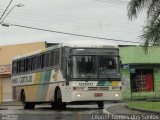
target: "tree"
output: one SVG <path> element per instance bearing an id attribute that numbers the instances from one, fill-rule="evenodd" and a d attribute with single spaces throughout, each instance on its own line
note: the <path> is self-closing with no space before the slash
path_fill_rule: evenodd
<path id="1" fill-rule="evenodd" d="M 147 51 L 148 46 L 151 45 L 160 45 L 160 0 L 131 0 L 128 5 L 128 18 L 131 20 L 133 20 L 133 18 L 137 18 L 138 12 L 139 14 L 142 10 L 146 10 L 147 14 L 147 23 L 143 30 L 143 34 L 140 36 L 143 41 L 144 41 L 144 45 Z"/>

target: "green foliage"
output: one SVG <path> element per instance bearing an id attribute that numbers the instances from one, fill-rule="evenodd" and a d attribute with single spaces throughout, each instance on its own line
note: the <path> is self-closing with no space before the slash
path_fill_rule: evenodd
<path id="1" fill-rule="evenodd" d="M 160 45 L 160 0 L 131 0 L 128 5 L 128 18 L 131 20 L 133 20 L 133 18 L 137 18 L 138 12 L 139 14 L 142 10 L 146 10 L 147 11 L 146 15 L 147 13 L 147 20 L 146 24 L 147 23 L 143 30 L 143 35 L 140 36 L 140 37 L 144 42 L 145 51 L 147 51 L 149 45 Z"/>
<path id="2" fill-rule="evenodd" d="M 160 111 L 160 102 L 153 102 L 139 101 L 131 101 L 127 103 L 128 106 L 132 108 L 142 109 L 145 110 L 155 110 L 153 111 L 157 110 L 155 111 Z"/>

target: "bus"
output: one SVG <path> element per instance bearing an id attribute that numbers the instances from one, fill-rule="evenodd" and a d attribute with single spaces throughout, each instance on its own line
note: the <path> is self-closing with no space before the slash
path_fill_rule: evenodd
<path id="1" fill-rule="evenodd" d="M 24 109 L 34 109 L 35 105 L 45 103 L 51 104 L 54 109 L 65 109 L 67 104 L 82 104 L 95 103 L 99 109 L 103 109 L 104 105 L 104 101 L 120 101 L 122 97 L 121 94 L 121 84 L 120 63 L 119 50 L 117 45 L 104 41 L 94 41 L 87 40 L 85 41 L 71 41 L 59 44 L 49 47 L 44 50 L 14 58 L 12 62 L 12 72 L 13 94 L 13 100 L 22 102 Z"/>

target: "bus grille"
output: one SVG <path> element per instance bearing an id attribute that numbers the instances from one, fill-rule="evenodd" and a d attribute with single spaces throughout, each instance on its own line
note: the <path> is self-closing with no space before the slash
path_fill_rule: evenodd
<path id="1" fill-rule="evenodd" d="M 88 87 L 88 90 L 109 90 L 109 87 Z"/>

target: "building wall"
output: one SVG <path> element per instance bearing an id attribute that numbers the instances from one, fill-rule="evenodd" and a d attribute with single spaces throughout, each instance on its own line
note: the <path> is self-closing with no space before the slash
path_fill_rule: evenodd
<path id="1" fill-rule="evenodd" d="M 148 48 L 148 52 L 146 54 L 143 47 L 139 46 L 126 46 L 128 47 L 122 46 L 124 47 L 120 47 L 120 56 L 123 64 L 125 68 L 121 70 L 122 76 L 122 80 L 131 82 L 130 81 L 130 72 L 129 65 L 139 65 L 143 68 L 144 67 L 145 69 L 147 65 L 150 65 L 150 68 L 153 69 L 154 83 L 154 91 L 152 92 L 134 92 L 132 97 L 133 99 L 146 98 L 160 98 L 160 63 L 160 47 L 157 46 L 151 47 Z M 123 85 L 125 86 L 123 90 L 123 98 L 126 99 L 131 99 L 131 94 L 130 85 Z"/>
<path id="2" fill-rule="evenodd" d="M 45 49 L 45 42 L 36 42 L 36 43 L 20 44 L 16 45 L 0 46 L 0 54 L 1 58 L 0 61 L 0 65 L 2 65 L 11 64 L 12 58 L 16 56 L 18 56 L 29 53 L 31 52 L 40 50 Z"/>
<path id="3" fill-rule="evenodd" d="M 154 79 L 154 91 L 150 92 L 133 92 L 132 95 L 132 99 L 143 99 L 156 98 L 160 98 L 160 68 L 157 68 L 153 69 L 154 74 L 153 72 L 154 77 L 153 75 Z M 122 69 L 121 71 L 122 77 L 122 81 L 125 81 L 125 84 L 122 85 L 124 86 L 122 90 L 123 99 L 125 100 L 129 100 L 131 99 L 131 95 L 130 82 L 130 70 L 128 69 Z"/>
<path id="4" fill-rule="evenodd" d="M 147 63 L 154 64 L 159 64 L 160 62 L 160 47 L 154 46 L 155 47 L 150 47 L 149 46 L 148 51 L 146 54 L 143 47 L 139 46 L 131 46 L 129 47 L 120 47 L 120 53 L 121 59 L 123 64 L 149 64 Z"/>
<path id="5" fill-rule="evenodd" d="M 155 96 L 157 97 L 160 97 L 160 68 L 156 68 L 158 69 L 155 69 L 155 73 L 154 78 L 155 78 L 155 82 L 154 86 L 156 94 L 155 92 Z"/>
<path id="6" fill-rule="evenodd" d="M 19 56 L 30 53 L 41 50 L 44 50 L 46 47 L 46 43 L 44 42 L 37 42 L 35 43 L 20 44 L 14 45 L 0 46 L 0 66 L 6 65 L 10 65 L 12 64 L 12 60 L 14 57 Z M 1 73 L 0 74 L 0 102 L 2 101 L 3 97 L 3 88 L 6 86 L 3 86 L 2 81 L 7 78 L 11 79 L 11 72 L 6 72 L 8 73 L 3 72 Z M 8 83 L 8 86 L 5 87 L 11 87 L 11 85 L 12 84 Z"/>
<path id="7" fill-rule="evenodd" d="M 2 91 L 3 93 L 2 88 L 2 78 L 0 76 L 0 104 L 2 100 Z"/>
<path id="8" fill-rule="evenodd" d="M 122 93 L 123 99 L 127 100 L 130 99 L 131 99 L 131 95 L 130 84 L 130 73 L 129 69 L 121 69 L 122 78 L 122 82 L 123 86 L 122 89 Z"/>

